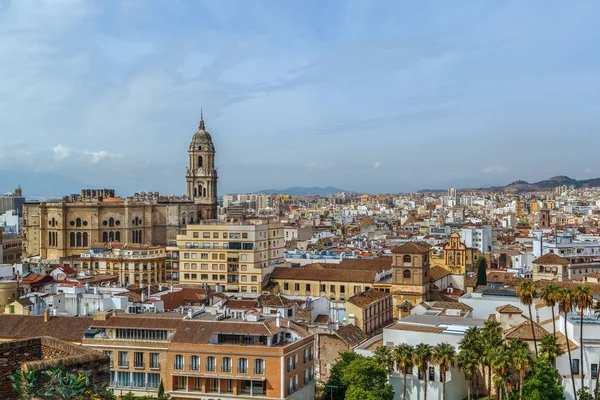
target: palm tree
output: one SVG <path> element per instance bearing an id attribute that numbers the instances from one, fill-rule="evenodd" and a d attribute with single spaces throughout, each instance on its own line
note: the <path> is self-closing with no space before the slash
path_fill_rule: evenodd
<path id="1" fill-rule="evenodd" d="M 476 369 L 472 376 L 475 378 L 476 392 L 476 397 L 479 397 L 479 381 L 478 374 L 479 366 L 481 365 L 483 349 L 483 340 L 481 328 L 473 326 L 466 330 L 464 335 L 459 344 L 459 348 L 461 352 L 468 352 L 470 359 L 470 363 L 474 364 Z"/>
<path id="2" fill-rule="evenodd" d="M 476 352 L 470 349 L 464 349 L 459 352 L 457 360 L 458 367 L 465 375 L 468 385 L 468 400 L 472 400 L 471 399 L 472 378 L 476 375 L 479 368 L 478 356 Z"/>
<path id="3" fill-rule="evenodd" d="M 491 367 L 494 372 L 494 383 L 495 383 L 499 400 L 502 400 L 506 381 L 509 377 L 509 374 L 512 362 L 509 349 L 504 343 L 492 349 L 490 353 L 491 363 Z"/>
<path id="4" fill-rule="evenodd" d="M 584 371 L 583 367 L 584 363 L 583 354 L 583 323 L 584 311 L 588 309 L 593 306 L 593 299 L 591 289 L 589 286 L 578 285 L 575 290 L 574 293 L 575 304 L 579 310 L 580 316 L 580 360 L 581 369 L 580 371 L 581 387 L 584 388 Z"/>
<path id="5" fill-rule="evenodd" d="M 562 312 L 564 315 L 564 331 L 567 346 L 572 384 L 574 396 L 574 400 L 577 400 L 577 396 L 576 391 L 575 382 L 573 374 L 573 366 L 567 327 L 567 319 L 568 313 L 572 311 L 574 302 L 573 294 L 571 290 L 567 288 L 561 288 L 557 293 L 557 301 L 559 308 L 559 312 Z"/>
<path id="6" fill-rule="evenodd" d="M 511 339 L 509 343 L 510 354 L 513 368 L 518 373 L 519 385 L 519 399 L 522 400 L 523 398 L 523 385 L 524 379 L 530 367 L 532 362 L 528 346 L 523 340 L 519 339 Z M 554 336 L 547 335 L 546 336 L 552 337 Z"/>
<path id="7" fill-rule="evenodd" d="M 394 349 L 393 353 L 393 357 L 395 361 L 397 369 L 403 374 L 403 400 L 406 400 L 406 378 L 408 373 L 412 371 L 413 365 L 413 357 L 414 347 L 408 344 L 400 344 Z"/>
<path id="8" fill-rule="evenodd" d="M 596 374 L 596 380 L 594 392 L 595 397 L 594 395 L 595 400 L 598 400 L 598 398 L 600 394 L 600 389 L 599 385 L 600 381 L 600 371 L 597 369 L 600 368 L 600 360 L 599 358 Z M 600 320 L 600 302 L 597 302 L 593 310 L 594 314 L 598 320 L 599 318 Z"/>
<path id="9" fill-rule="evenodd" d="M 434 363 L 439 365 L 440 369 L 440 374 L 442 382 L 442 399 L 445 400 L 446 398 L 446 374 L 456 363 L 456 352 L 455 348 L 451 345 L 447 343 L 439 343 L 434 349 L 432 358 Z"/>
<path id="10" fill-rule="evenodd" d="M 485 368 L 487 365 L 488 385 L 488 394 L 491 394 L 492 382 L 492 369 L 491 365 L 492 361 L 492 353 L 494 349 L 502 344 L 502 337 L 501 335 L 502 329 L 499 322 L 495 321 L 486 321 L 481 332 L 482 341 L 481 356 L 481 361 Z"/>
<path id="11" fill-rule="evenodd" d="M 427 396 L 427 383 L 428 379 L 427 375 L 429 363 L 431 361 L 433 353 L 432 352 L 432 348 L 429 344 L 421 343 L 416 346 L 413 355 L 413 362 L 417 367 L 423 376 L 424 388 L 424 400 L 426 400 Z"/>
<path id="12" fill-rule="evenodd" d="M 553 333 L 556 337 L 555 313 L 555 307 L 557 302 L 557 298 L 556 298 L 559 287 L 555 283 L 551 283 L 546 285 L 541 288 L 541 298 L 546 306 L 551 307 L 553 326 Z"/>
<path id="13" fill-rule="evenodd" d="M 547 334 L 542 338 L 540 344 L 540 354 L 545 354 L 550 362 L 554 365 L 555 361 L 558 356 L 560 352 L 560 348 L 557 341 L 556 336 Z"/>
<path id="14" fill-rule="evenodd" d="M 386 371 L 388 375 L 393 371 L 394 358 L 392 352 L 389 347 L 385 346 L 380 346 L 375 349 L 373 357 L 378 364 Z"/>
<path id="15" fill-rule="evenodd" d="M 533 281 L 523 281 L 517 288 L 517 293 L 522 303 L 528 307 L 532 335 L 534 343 L 535 353 L 537 357 L 538 354 L 537 343 L 535 335 L 534 322 L 531 309 L 536 289 Z"/>

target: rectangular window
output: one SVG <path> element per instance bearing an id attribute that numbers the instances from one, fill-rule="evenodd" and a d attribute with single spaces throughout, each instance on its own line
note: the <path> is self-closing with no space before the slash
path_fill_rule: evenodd
<path id="1" fill-rule="evenodd" d="M 213 239 L 217 239 L 219 238 L 219 234 L 218 232 L 214 232 L 213 235 Z"/>
<path id="2" fill-rule="evenodd" d="M 151 353 L 150 356 L 150 368 L 153 369 L 159 369 L 159 353 Z"/>
<path id="3" fill-rule="evenodd" d="M 210 238 L 210 232 L 203 232 L 203 238 Z"/>
<path id="4" fill-rule="evenodd" d="M 288 291 L 289 289 L 289 284 L 286 282 L 284 282 L 284 291 Z"/>
<path id="5" fill-rule="evenodd" d="M 216 370 L 216 358 L 212 356 L 208 356 L 206 360 L 206 370 L 209 372 L 215 372 Z"/>
<path id="6" fill-rule="evenodd" d="M 156 373 L 148 373 L 147 375 L 148 383 L 148 387 L 153 388 L 158 388 L 160 384 L 160 374 Z"/>
<path id="7" fill-rule="evenodd" d="M 191 274 L 187 273 L 185 274 L 184 275 L 184 280 L 188 280 L 190 279 L 190 275 Z"/>
<path id="8" fill-rule="evenodd" d="M 300 285 L 299 283 L 295 283 L 295 291 L 300 291 Z"/>
<path id="9" fill-rule="evenodd" d="M 105 350 L 104 352 L 105 356 L 107 356 L 108 357 L 110 361 L 109 362 L 110 367 L 113 367 L 113 364 L 112 351 Z"/>
<path id="10" fill-rule="evenodd" d="M 184 368 L 184 356 L 182 355 L 175 355 L 174 364 L 174 369 L 177 370 L 183 370 Z"/>
<path id="11" fill-rule="evenodd" d="M 230 372 L 232 371 L 232 367 L 231 358 L 227 357 L 223 357 L 222 360 L 222 372 Z"/>
<path id="12" fill-rule="evenodd" d="M 193 232 L 193 238 L 199 238 L 199 232 Z"/>
<path id="13" fill-rule="evenodd" d="M 120 352 L 119 353 L 119 367 L 123 367 L 126 368 L 129 366 L 128 363 L 128 352 L 124 352 L 122 351 Z"/>
<path id="14" fill-rule="evenodd" d="M 144 368 L 144 364 L 143 355 L 145 355 L 141 352 L 135 352 L 134 355 L 134 367 L 137 368 Z"/>
<path id="15" fill-rule="evenodd" d="M 591 364 L 591 374 L 592 378 L 596 378 L 598 373 L 598 364 Z"/>
<path id="16" fill-rule="evenodd" d="M 117 374 L 117 384 L 120 386 L 130 386 L 130 373 L 128 372 L 123 372 L 119 371 Z"/>
<path id="17" fill-rule="evenodd" d="M 197 371 L 199 370 L 199 366 L 200 360 L 198 356 L 191 356 L 190 359 L 190 370 Z"/>
<path id="18" fill-rule="evenodd" d="M 145 373 L 135 372 L 132 375 L 132 386 L 135 387 L 145 387 Z"/>
<path id="19" fill-rule="evenodd" d="M 575 359 L 575 357 L 572 361 L 573 367 L 572 365 L 573 373 L 574 375 L 578 375 L 580 373 L 579 368 L 579 359 Z"/>
<path id="20" fill-rule="evenodd" d="M 201 253 L 201 259 L 208 259 L 208 253 Z"/>
<path id="21" fill-rule="evenodd" d="M 244 374 L 248 373 L 248 360 L 245 358 L 242 358 L 238 359 L 238 373 L 244 373 Z"/>
<path id="22" fill-rule="evenodd" d="M 265 373 L 264 368 L 265 364 L 263 359 L 255 359 L 255 368 L 254 372 L 255 374 L 259 374 L 261 375 Z"/>
<path id="23" fill-rule="evenodd" d="M 429 374 L 428 378 L 431 382 L 435 381 L 435 367 L 431 367 L 431 365 L 428 370 Z"/>
<path id="24" fill-rule="evenodd" d="M 311 285 L 307 283 L 305 287 L 306 287 L 306 291 L 310 292 L 311 288 Z"/>

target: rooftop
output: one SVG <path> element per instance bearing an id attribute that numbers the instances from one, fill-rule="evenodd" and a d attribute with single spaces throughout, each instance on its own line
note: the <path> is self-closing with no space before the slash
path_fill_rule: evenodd
<path id="1" fill-rule="evenodd" d="M 374 290 L 365 291 L 352 296 L 346 300 L 347 302 L 357 306 L 361 308 L 364 308 L 371 304 L 381 300 L 387 297 L 391 296 L 391 294 L 380 290 L 372 289 Z"/>

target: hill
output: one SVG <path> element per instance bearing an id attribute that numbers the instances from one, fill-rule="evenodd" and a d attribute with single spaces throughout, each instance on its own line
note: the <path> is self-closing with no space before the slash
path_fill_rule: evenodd
<path id="1" fill-rule="evenodd" d="M 326 187 L 295 187 L 284 189 L 269 189 L 260 191 L 257 193 L 264 194 L 284 194 L 296 196 L 303 196 L 318 195 L 324 197 L 329 195 L 333 195 L 337 193 L 342 192 L 353 194 L 354 192 L 330 186 Z"/>
<path id="2" fill-rule="evenodd" d="M 496 191 L 518 193 L 524 192 L 547 191 L 552 191 L 557 187 L 565 185 L 570 186 L 572 185 L 576 188 L 583 188 L 600 187 L 600 178 L 596 178 L 583 180 L 578 180 L 565 176 L 555 176 L 539 182 L 532 183 L 522 180 L 518 180 L 504 186 L 483 187 L 474 189 L 459 189 L 462 191 L 466 190 L 489 191 Z M 447 190 L 439 190 L 426 189 L 419 191 L 419 193 L 438 192 L 444 192 Z"/>

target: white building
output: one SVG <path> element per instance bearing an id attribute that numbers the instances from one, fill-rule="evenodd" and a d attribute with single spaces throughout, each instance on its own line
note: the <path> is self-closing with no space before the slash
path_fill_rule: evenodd
<path id="1" fill-rule="evenodd" d="M 482 253 L 486 252 L 490 252 L 492 249 L 492 226 L 482 225 L 484 226 L 469 228 L 465 228 L 461 229 L 461 239 L 465 245 L 469 248 L 474 248 L 478 249 Z"/>
<path id="2" fill-rule="evenodd" d="M 22 219 L 18 214 L 17 210 L 9 210 L 4 213 L 0 215 L 0 230 L 8 233 L 19 234 L 21 233 L 22 224 L 21 223 Z"/>

